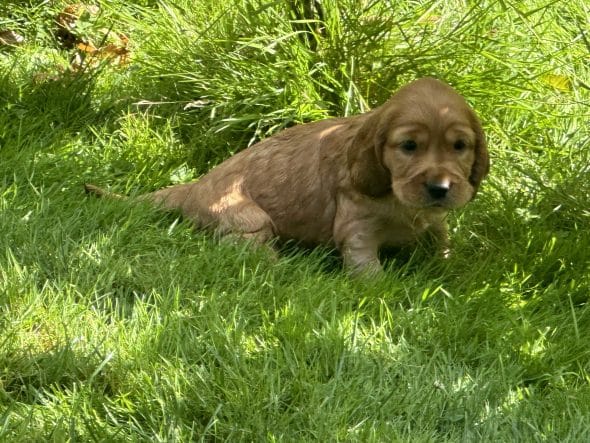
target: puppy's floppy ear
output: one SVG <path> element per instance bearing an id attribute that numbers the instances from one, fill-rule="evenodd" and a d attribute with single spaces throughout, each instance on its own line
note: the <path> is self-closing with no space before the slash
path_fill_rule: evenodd
<path id="1" fill-rule="evenodd" d="M 478 118 L 472 110 L 471 112 L 471 125 L 476 134 L 475 156 L 475 160 L 472 166 L 471 172 L 469 180 L 474 189 L 473 197 L 477 192 L 480 184 L 489 171 L 490 164 L 485 135 L 480 122 Z"/>
<path id="2" fill-rule="evenodd" d="M 382 122 L 383 118 L 384 110 L 383 106 L 363 116 L 363 120 L 356 134 L 348 147 L 347 160 L 353 187 L 360 192 L 371 197 L 378 197 L 387 194 L 391 189 L 391 184 L 389 171 L 384 166 L 382 162 L 382 155 L 383 147 L 387 135 L 385 126 Z"/>

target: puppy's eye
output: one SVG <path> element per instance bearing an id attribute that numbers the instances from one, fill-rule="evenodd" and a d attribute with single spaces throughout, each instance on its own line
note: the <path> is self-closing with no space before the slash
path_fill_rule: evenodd
<path id="1" fill-rule="evenodd" d="M 456 151 L 463 151 L 467 146 L 466 142 L 463 140 L 457 140 L 454 144 L 453 146 Z"/>
<path id="2" fill-rule="evenodd" d="M 403 150 L 408 152 L 412 152 L 416 150 L 418 146 L 416 142 L 413 140 L 404 140 L 400 145 Z"/>

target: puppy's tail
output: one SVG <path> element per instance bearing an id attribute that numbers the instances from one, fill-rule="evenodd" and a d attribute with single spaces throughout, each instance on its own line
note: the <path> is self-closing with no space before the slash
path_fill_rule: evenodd
<path id="1" fill-rule="evenodd" d="M 98 197 L 104 197 L 116 199 L 126 199 L 127 197 L 123 195 L 111 192 L 99 187 L 92 184 L 85 183 L 84 186 L 85 192 L 90 195 L 94 195 Z"/>

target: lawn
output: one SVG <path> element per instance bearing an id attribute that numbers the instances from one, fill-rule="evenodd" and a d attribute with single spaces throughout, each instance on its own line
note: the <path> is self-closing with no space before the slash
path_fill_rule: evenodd
<path id="1" fill-rule="evenodd" d="M 325 0 L 321 2 L 254 0 L 187 0 L 99 1 L 85 6 L 58 1 L 6 1 L 0 8 L 0 441 L 410 441 L 590 441 L 590 150 L 590 9 L 584 0 L 468 1 Z M 474 203 L 451 215 L 453 254 L 447 259 L 436 258 L 426 246 L 396 254 L 386 263 L 387 273 L 375 279 L 347 277 L 332 250 L 287 248 L 277 259 L 265 249 L 238 242 L 221 241 L 191 228 L 188 222 L 140 203 L 86 197 L 82 185 L 87 181 L 130 196 L 196 178 L 235 152 L 292 124 L 363 112 L 385 101 L 401 84 L 426 75 L 443 79 L 460 91 L 479 114 L 488 138 L 493 167 Z"/>

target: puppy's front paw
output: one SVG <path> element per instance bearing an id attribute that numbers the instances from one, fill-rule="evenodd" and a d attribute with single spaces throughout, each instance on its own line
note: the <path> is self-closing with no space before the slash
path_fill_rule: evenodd
<path id="1" fill-rule="evenodd" d="M 383 274 L 384 272 L 383 268 L 378 259 L 364 262 L 349 263 L 351 262 L 345 263 L 346 270 L 349 274 L 354 277 L 376 277 Z"/>

